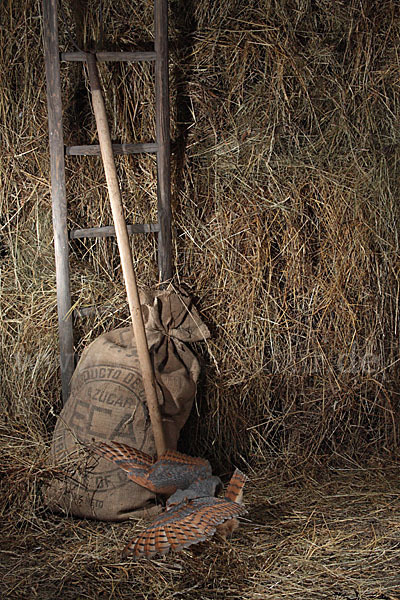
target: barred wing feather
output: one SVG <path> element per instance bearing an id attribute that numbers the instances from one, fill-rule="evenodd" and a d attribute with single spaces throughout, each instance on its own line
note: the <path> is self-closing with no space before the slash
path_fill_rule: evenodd
<path id="1" fill-rule="evenodd" d="M 243 498 L 243 489 L 245 484 L 247 480 L 247 476 L 238 469 L 236 469 L 231 478 L 226 490 L 224 497 L 234 502 L 241 503 Z"/>
<path id="2" fill-rule="evenodd" d="M 116 442 L 101 442 L 92 448 L 99 455 L 115 464 L 125 471 L 131 480 L 155 493 L 169 495 L 173 494 L 178 488 L 185 489 L 194 482 L 211 477 L 211 466 L 207 460 L 197 457 L 192 457 L 173 450 L 168 450 L 156 460 L 148 454 L 124 444 Z"/>
<path id="3" fill-rule="evenodd" d="M 247 512 L 243 506 L 229 500 L 211 497 L 193 499 L 173 507 L 166 512 L 158 516 L 144 532 L 130 542 L 124 550 L 123 555 L 133 554 L 135 558 L 145 557 L 149 558 L 157 554 L 166 554 L 170 549 L 179 550 L 210 538 L 214 535 L 217 526 L 228 520 L 244 514 Z"/>

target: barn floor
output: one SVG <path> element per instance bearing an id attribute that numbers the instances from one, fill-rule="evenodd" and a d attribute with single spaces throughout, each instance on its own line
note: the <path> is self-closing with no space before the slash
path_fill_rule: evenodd
<path id="1" fill-rule="evenodd" d="M 398 466 L 383 467 L 379 464 L 364 469 L 359 466 L 319 473 L 309 471 L 284 482 L 278 475 L 261 471 L 252 474 L 246 490 L 245 501 L 249 511 L 240 528 L 228 542 L 218 539 L 186 551 L 155 560 L 135 562 L 121 559 L 120 551 L 124 545 L 145 523 L 112 524 L 68 519 L 40 511 L 40 499 L 31 496 L 36 508 L 29 517 L 14 512 L 13 517 L 5 520 L 1 539 L 0 590 L 2 598 L 76 599 L 119 598 L 155 600 L 187 598 L 209 600 L 231 598 L 255 600 L 264 599 L 400 600 L 400 476 Z"/>

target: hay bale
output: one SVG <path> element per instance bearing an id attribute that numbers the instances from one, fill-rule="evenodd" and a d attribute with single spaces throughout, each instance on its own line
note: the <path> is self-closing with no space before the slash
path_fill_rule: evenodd
<path id="1" fill-rule="evenodd" d="M 207 349 L 199 349 L 205 365 L 201 393 L 183 442 L 186 450 L 211 455 L 215 461 L 282 455 L 294 462 L 322 454 L 332 456 L 398 452 L 398 391 L 398 207 L 399 100 L 396 53 L 399 38 L 399 18 L 393 2 L 324 3 L 251 0 L 245 3 L 223 0 L 214 8 L 207 2 L 170 4 L 174 227 L 176 276 L 189 288 L 214 335 Z M 1 351 L 3 420 L 6 428 L 19 430 L 21 420 L 26 434 L 46 443 L 54 419 L 49 410 L 59 411 L 55 284 L 53 260 L 45 83 L 40 33 L 40 5 L 32 0 L 1 7 L 2 19 L 0 58 L 3 84 L 0 94 L 3 154 L 1 160 L 2 268 Z M 80 320 L 76 325 L 78 352 L 104 331 L 126 324 L 128 317 L 115 240 L 86 240 L 71 245 L 72 288 L 74 307 L 111 303 L 114 313 Z M 101 64 L 113 139 L 123 142 L 147 141 L 153 137 L 154 121 L 152 66 Z M 67 172 L 70 227 L 109 224 L 111 218 L 101 164 L 96 158 L 67 158 Z M 133 6 L 118 2 L 103 4 L 104 45 L 113 49 L 147 48 L 152 36 L 152 1 Z M 155 157 L 128 156 L 117 159 L 129 220 L 155 220 Z M 66 143 L 93 142 L 97 136 L 79 64 L 62 66 Z M 135 264 L 141 284 L 153 286 L 156 280 L 155 242 L 151 236 L 134 238 Z M 87 45 L 89 32 L 99 33 L 98 3 L 89 2 L 84 30 L 78 30 L 67 5 L 65 9 L 67 24 L 60 23 L 61 49 L 71 49 L 65 25 Z"/>
<path id="2" fill-rule="evenodd" d="M 185 450 L 206 455 L 228 475 L 228 461 L 261 463 L 263 469 L 253 472 L 246 497 L 251 521 L 240 529 L 232 545 L 216 543 L 198 556 L 186 554 L 144 564 L 121 563 L 119 550 L 134 535 L 133 526 L 68 520 L 43 513 L 42 486 L 59 475 L 46 465 L 50 437 L 60 405 L 55 277 L 53 257 L 46 101 L 39 0 L 0 3 L 0 252 L 2 275 L 0 294 L 0 434 L 1 593 L 4 597 L 123 598 L 161 597 L 222 598 L 397 598 L 399 550 L 398 464 L 393 472 L 381 469 L 398 450 L 399 214 L 399 119 L 398 57 L 400 17 L 396 0 L 352 0 L 348 2 L 281 0 L 170 1 L 174 232 L 177 279 L 188 287 L 214 336 L 206 348 L 196 348 L 203 361 L 203 379 L 194 412 L 181 440 Z M 70 246 L 73 305 L 112 304 L 113 314 L 87 318 L 75 323 L 79 353 L 104 331 L 126 325 L 128 317 L 115 240 L 85 241 Z M 149 141 L 154 129 L 152 67 L 100 65 L 115 142 Z M 94 158 L 67 158 L 70 227 L 110 224 L 110 213 L 101 164 Z M 102 2 L 106 47 L 114 49 L 150 48 L 153 0 L 139 2 Z M 155 220 L 155 157 L 130 156 L 117 158 L 129 220 Z M 79 64 L 62 66 L 66 143 L 93 143 L 97 136 Z M 157 272 L 153 237 L 135 237 L 135 263 L 141 285 L 154 286 Z M 77 27 L 67 3 L 62 2 L 71 35 L 88 44 L 88 32 L 99 33 L 98 1 L 88 0 L 88 18 L 83 28 Z M 62 49 L 72 49 L 64 25 L 60 25 Z M 332 465 L 347 458 L 344 471 L 334 472 Z M 371 454 L 381 455 L 376 464 L 363 462 Z"/>

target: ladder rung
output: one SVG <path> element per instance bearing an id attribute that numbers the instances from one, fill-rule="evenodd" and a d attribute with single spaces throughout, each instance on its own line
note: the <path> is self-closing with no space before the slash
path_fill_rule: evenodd
<path id="1" fill-rule="evenodd" d="M 76 318 L 81 318 L 97 314 L 100 315 L 107 313 L 115 313 L 121 310 L 121 308 L 117 308 L 110 305 L 100 305 L 98 306 L 94 306 L 78 308 L 73 310 L 73 316 Z"/>
<path id="2" fill-rule="evenodd" d="M 122 61 L 129 62 L 152 61 L 156 60 L 156 53 L 153 51 L 147 51 L 143 52 L 100 52 L 96 53 L 96 57 L 99 62 L 111 62 Z M 61 61 L 83 62 L 86 61 L 86 54 L 82 52 L 67 52 L 63 53 L 60 53 L 60 57 Z"/>
<path id="3" fill-rule="evenodd" d="M 115 155 L 122 154 L 153 153 L 157 152 L 158 148 L 158 143 L 140 143 L 138 144 L 112 144 L 113 150 Z M 76 156 L 80 155 L 85 156 L 100 156 L 100 145 L 78 145 L 76 146 L 65 146 L 65 155 Z"/>
<path id="4" fill-rule="evenodd" d="M 83 229 L 78 229 L 70 230 L 69 235 L 69 239 L 94 238 L 102 238 L 115 236 L 115 226 L 105 226 L 103 227 L 99 227 Z M 152 224 L 133 224 L 127 225 L 127 230 L 129 234 L 138 233 L 151 233 L 160 231 L 160 227 L 158 223 Z"/>

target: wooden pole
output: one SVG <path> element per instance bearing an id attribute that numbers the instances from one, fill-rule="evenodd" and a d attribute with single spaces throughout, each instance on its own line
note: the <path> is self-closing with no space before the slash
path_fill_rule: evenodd
<path id="1" fill-rule="evenodd" d="M 126 287 L 128 300 L 142 376 L 155 442 L 158 457 L 166 451 L 166 444 L 158 402 L 153 369 L 148 348 L 142 313 L 129 240 L 115 164 L 108 123 L 98 73 L 95 55 L 87 53 L 86 57 L 92 94 L 92 100 L 98 133 L 100 147 L 110 199 L 116 235 L 120 253 L 122 269 Z"/>
<path id="2" fill-rule="evenodd" d="M 171 227 L 170 182 L 170 129 L 169 88 L 168 34 L 168 0 L 155 0 L 154 9 L 155 37 L 155 51 L 156 55 L 155 70 L 156 127 L 156 140 L 158 148 L 157 157 L 157 194 L 160 231 L 158 235 L 158 261 L 160 281 L 165 283 L 172 278 L 172 250 Z"/>
<path id="3" fill-rule="evenodd" d="M 48 123 L 49 133 L 52 208 L 54 237 L 58 315 L 61 379 L 63 403 L 67 401 L 69 394 L 70 382 L 74 369 L 74 354 L 70 288 L 68 234 L 67 229 L 67 208 L 66 195 L 61 93 L 59 54 L 57 12 L 57 0 L 43 0 L 43 31 L 45 62 L 47 85 Z"/>

